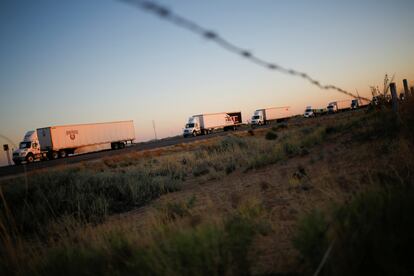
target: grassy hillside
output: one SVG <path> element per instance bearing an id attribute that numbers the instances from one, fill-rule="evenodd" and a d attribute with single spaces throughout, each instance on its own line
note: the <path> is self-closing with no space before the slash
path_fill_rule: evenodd
<path id="1" fill-rule="evenodd" d="M 97 274 L 192 275 L 288 274 L 303 275 L 312 274 L 320 267 L 320 275 L 383 274 L 413 274 L 409 251 L 413 244 L 412 233 L 414 223 L 411 214 L 414 209 L 413 192 L 413 102 L 403 104 L 399 114 L 395 115 L 386 107 L 374 110 L 361 110 L 306 120 L 294 120 L 265 129 L 257 129 L 189 144 L 113 157 L 68 167 L 42 171 L 0 182 L 0 201 L 0 274 L 52 274 L 85 275 Z"/>

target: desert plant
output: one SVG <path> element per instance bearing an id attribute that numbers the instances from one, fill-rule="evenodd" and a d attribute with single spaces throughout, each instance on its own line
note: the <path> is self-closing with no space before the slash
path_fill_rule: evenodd
<path id="1" fill-rule="evenodd" d="M 265 138 L 268 140 L 276 140 L 278 136 L 275 132 L 272 131 L 268 131 L 270 132 L 267 132 Z"/>

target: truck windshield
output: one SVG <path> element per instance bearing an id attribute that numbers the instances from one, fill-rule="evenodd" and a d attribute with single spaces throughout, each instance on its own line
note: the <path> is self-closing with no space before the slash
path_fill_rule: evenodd
<path id="1" fill-rule="evenodd" d="M 19 146 L 20 149 L 24 149 L 32 147 L 31 146 L 31 142 L 21 142 Z"/>
<path id="2" fill-rule="evenodd" d="M 306 109 L 305 112 L 311 112 L 313 110 L 311 109 Z"/>
<path id="3" fill-rule="evenodd" d="M 194 127 L 194 123 L 189 123 L 191 124 L 186 124 L 186 128 L 193 128 Z"/>
<path id="4" fill-rule="evenodd" d="M 260 116 L 256 115 L 257 116 L 253 116 L 252 119 L 256 120 L 260 118 Z"/>

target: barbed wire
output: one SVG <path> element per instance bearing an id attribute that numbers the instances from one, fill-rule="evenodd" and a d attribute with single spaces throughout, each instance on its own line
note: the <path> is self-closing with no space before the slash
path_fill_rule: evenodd
<path id="1" fill-rule="evenodd" d="M 370 101 L 369 99 L 356 95 L 337 86 L 329 84 L 330 85 L 325 85 L 310 76 L 306 73 L 284 67 L 274 63 L 267 61 L 256 56 L 250 51 L 244 49 L 232 43 L 215 32 L 201 26 L 193 21 L 183 17 L 175 13 L 167 7 L 161 5 L 154 1 L 142 0 L 119 0 L 137 7 L 146 12 L 154 14 L 165 20 L 190 31 L 205 38 L 215 42 L 224 49 L 228 51 L 236 54 L 256 64 L 265 68 L 305 79 L 312 84 L 323 90 L 334 90 L 343 94 L 356 98 Z"/>

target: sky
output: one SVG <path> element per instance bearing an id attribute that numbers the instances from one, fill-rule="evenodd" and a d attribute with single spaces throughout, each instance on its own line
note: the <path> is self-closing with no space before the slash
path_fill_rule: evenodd
<path id="1" fill-rule="evenodd" d="M 244 121 L 250 118 L 254 110 L 274 106 L 291 106 L 294 113 L 301 114 L 306 106 L 325 107 L 328 102 L 350 98 L 337 92 L 321 90 L 302 79 L 268 70 L 224 50 L 214 43 L 121 1 L 113 0 L 34 1 L 2 0 L 0 6 L 0 144 L 9 143 L 4 136 L 17 145 L 26 131 L 46 126 L 126 120 L 134 120 L 137 141 L 154 139 L 153 120 L 159 138 L 181 134 L 188 117 L 195 114 L 230 111 L 242 111 Z M 398 89 L 402 89 L 402 79 L 407 78 L 410 85 L 414 85 L 414 0 L 383 1 L 379 0 L 347 1 L 209 0 L 163 0 L 159 2 L 178 14 L 216 32 L 228 40 L 267 61 L 308 73 L 325 84 L 333 84 L 351 92 L 358 91 L 361 96 L 370 97 L 370 86 L 382 84 L 385 73 L 394 74 Z M 5 165 L 5 154 L 0 152 L 0 165 Z"/>

